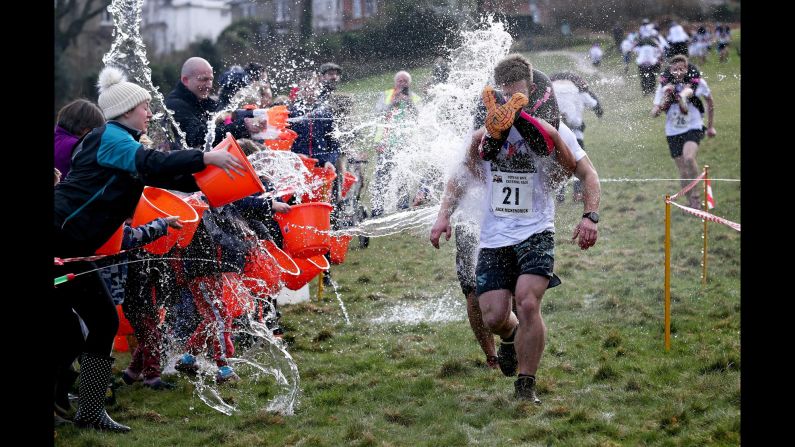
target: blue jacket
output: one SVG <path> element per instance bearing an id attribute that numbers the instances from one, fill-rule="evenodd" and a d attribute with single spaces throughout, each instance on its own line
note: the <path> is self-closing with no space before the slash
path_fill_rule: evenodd
<path id="1" fill-rule="evenodd" d="M 92 254 L 133 214 L 145 185 L 190 192 L 197 191 L 198 187 L 191 174 L 204 169 L 203 152 L 197 150 L 175 151 L 167 153 L 144 148 L 138 141 L 141 133 L 112 120 L 104 125 L 94 129 L 78 144 L 73 153 L 71 170 L 67 178 L 54 187 L 54 217 L 57 256 L 84 256 Z"/>
<path id="2" fill-rule="evenodd" d="M 332 135 L 334 121 L 331 109 L 326 101 L 321 101 L 317 106 L 307 112 L 299 107 L 291 106 L 289 112 L 289 118 L 304 118 L 292 122 L 290 128 L 298 134 L 296 139 L 291 149 L 294 152 L 318 159 L 320 167 L 327 161 L 334 164 L 340 155 L 340 144 Z"/>

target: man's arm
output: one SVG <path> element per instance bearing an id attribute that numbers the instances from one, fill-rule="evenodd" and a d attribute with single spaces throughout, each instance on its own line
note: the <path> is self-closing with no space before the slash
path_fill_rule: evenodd
<path id="1" fill-rule="evenodd" d="M 430 240 L 433 246 L 438 249 L 440 239 L 443 232 L 447 240 L 451 239 L 452 229 L 450 225 L 450 217 L 455 210 L 465 190 L 464 179 L 464 169 L 468 169 L 473 176 L 479 176 L 479 170 L 477 165 L 478 155 L 478 148 L 485 133 L 485 128 L 481 128 L 474 132 L 471 139 L 464 162 L 464 166 L 454 175 L 447 182 L 436 221 L 431 229 Z"/>
<path id="2" fill-rule="evenodd" d="M 561 182 L 570 177 L 576 168 L 576 161 L 568 145 L 564 142 L 559 133 L 554 127 L 543 119 L 537 120 L 553 141 L 555 148 L 554 154 L 557 162 L 562 169 L 556 169 L 550 173 L 553 182 Z"/>
<path id="3" fill-rule="evenodd" d="M 583 190 L 584 206 L 583 213 L 598 212 L 600 201 L 601 190 L 598 175 L 588 156 L 586 155 L 577 162 L 574 174 L 583 184 Z M 592 246 L 596 243 L 598 236 L 597 224 L 593 222 L 588 218 L 584 217 L 575 228 L 572 240 L 579 238 L 578 243 L 581 249 L 585 250 Z"/>
<path id="4" fill-rule="evenodd" d="M 703 97 L 707 104 L 707 116 L 708 122 L 707 127 L 707 131 L 706 133 L 708 137 L 713 137 L 717 134 L 716 130 L 713 125 L 714 121 L 714 103 L 713 99 L 710 94 L 710 96 L 705 96 Z"/>

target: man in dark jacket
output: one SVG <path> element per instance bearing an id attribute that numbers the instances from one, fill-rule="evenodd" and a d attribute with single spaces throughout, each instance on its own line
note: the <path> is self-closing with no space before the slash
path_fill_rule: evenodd
<path id="1" fill-rule="evenodd" d="M 208 122 L 218 110 L 218 102 L 209 97 L 212 90 L 213 78 L 213 68 L 205 59 L 197 57 L 191 57 L 182 66 L 180 81 L 165 99 L 165 106 L 173 112 L 174 118 L 185 135 L 185 145 L 191 148 L 205 148 L 208 144 L 206 137 L 208 130 Z M 262 131 L 256 121 L 249 118 L 240 118 L 228 124 L 216 124 L 214 137 L 209 146 L 216 146 L 225 136 L 228 131 L 236 138 L 250 138 L 250 134 Z"/>

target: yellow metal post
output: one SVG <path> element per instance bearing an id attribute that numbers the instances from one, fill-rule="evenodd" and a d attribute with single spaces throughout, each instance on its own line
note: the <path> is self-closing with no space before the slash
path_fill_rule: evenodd
<path id="1" fill-rule="evenodd" d="M 670 350 L 670 266 L 671 260 L 670 249 L 671 245 L 670 240 L 671 212 L 670 195 L 665 195 L 665 255 L 664 278 L 664 342 L 666 352 Z"/>
<path id="2" fill-rule="evenodd" d="M 317 300 L 318 302 L 322 301 L 323 295 L 323 274 L 322 270 L 320 274 L 318 277 Z"/>
<path id="3" fill-rule="evenodd" d="M 703 219 L 703 249 L 702 272 L 702 286 L 705 286 L 707 281 L 707 259 L 708 237 L 708 221 L 705 219 Z M 704 181 L 704 202 L 703 208 L 705 212 L 708 211 L 707 190 L 707 182 L 709 178 L 709 166 L 705 164 L 704 169 L 705 174 Z"/>

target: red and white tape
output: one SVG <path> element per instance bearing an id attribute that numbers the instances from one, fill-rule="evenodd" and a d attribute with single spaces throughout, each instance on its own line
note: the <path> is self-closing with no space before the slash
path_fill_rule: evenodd
<path id="1" fill-rule="evenodd" d="M 670 203 L 678 207 L 688 213 L 709 221 L 722 224 L 734 229 L 739 232 L 741 231 L 741 225 L 739 224 L 711 214 L 705 211 L 692 208 L 685 206 L 669 200 L 669 204 Z"/>
<path id="2" fill-rule="evenodd" d="M 706 173 L 702 171 L 702 173 L 683 189 L 672 196 L 671 195 L 670 199 L 673 200 L 688 192 L 689 191 L 698 184 L 699 181 L 705 178 Z"/>

